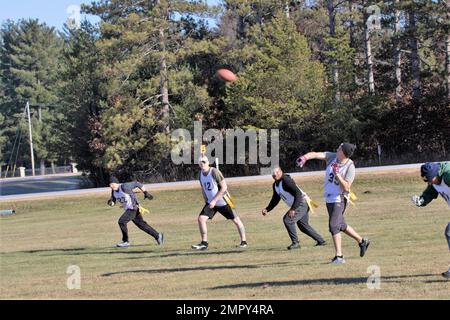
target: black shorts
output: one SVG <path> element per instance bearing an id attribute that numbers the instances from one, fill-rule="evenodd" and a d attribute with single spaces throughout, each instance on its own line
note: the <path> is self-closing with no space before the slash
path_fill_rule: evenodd
<path id="1" fill-rule="evenodd" d="M 207 216 L 211 219 L 213 218 L 216 213 L 217 212 L 221 213 L 226 219 L 234 219 L 238 216 L 237 215 L 234 209 L 231 208 L 228 204 L 224 206 L 215 206 L 215 207 L 211 209 L 208 204 L 205 204 L 200 214 L 200 215 Z"/>

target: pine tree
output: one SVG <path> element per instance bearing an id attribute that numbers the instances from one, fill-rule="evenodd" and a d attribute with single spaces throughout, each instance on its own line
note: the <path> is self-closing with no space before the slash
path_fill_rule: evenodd
<path id="1" fill-rule="evenodd" d="M 104 185 L 108 177 L 102 166 L 102 158 L 106 148 L 98 141 L 101 139 L 100 122 L 101 109 L 100 102 L 104 96 L 102 86 L 106 83 L 106 79 L 100 75 L 100 53 L 96 46 L 96 42 L 99 36 L 97 28 L 87 21 L 83 21 L 78 29 L 72 29 L 66 28 L 64 36 L 65 44 L 63 54 L 63 68 L 61 72 L 62 85 L 59 93 L 64 110 L 65 116 L 63 128 L 61 134 L 65 136 L 64 144 L 61 146 L 73 161 L 77 163 L 77 167 L 81 170 L 89 172 L 97 185 Z"/>
<path id="2" fill-rule="evenodd" d="M 323 105 L 325 92 L 323 84 L 325 80 L 324 69 L 321 63 L 313 60 L 305 37 L 297 32 L 293 22 L 281 12 L 274 18 L 262 26 L 253 26 L 249 40 L 253 55 L 253 62 L 249 64 L 240 72 L 238 81 L 227 89 L 226 109 L 228 109 L 226 116 L 234 120 L 235 126 L 247 128 L 272 128 L 281 129 L 281 141 L 284 141 L 280 154 L 284 157 L 292 156 L 293 149 L 297 148 L 302 142 L 298 140 L 308 123 L 307 119 Z"/>
<path id="3" fill-rule="evenodd" d="M 3 102 L 2 110 L 7 114 L 8 126 L 15 128 L 18 124 L 15 120 L 21 116 L 25 104 L 28 100 L 33 110 L 33 137 L 35 141 L 35 154 L 41 161 L 41 168 L 44 164 L 46 159 L 52 161 L 58 160 L 61 155 L 55 147 L 59 142 L 52 133 L 58 125 L 57 120 L 61 118 L 60 110 L 48 107 L 58 103 L 57 90 L 61 42 L 54 29 L 31 19 L 32 20 L 22 20 L 16 24 L 8 21 L 3 27 L 2 32 L 1 67 L 3 75 L 4 90 L 7 97 Z"/>
<path id="4" fill-rule="evenodd" d="M 100 69 L 101 76 L 109 79 L 105 85 L 104 99 L 100 103 L 102 110 L 99 120 L 101 135 L 98 144 L 104 146 L 104 154 L 102 158 L 102 167 L 126 176 L 136 172 L 158 174 L 162 176 L 169 175 L 167 159 L 170 154 L 170 145 L 169 132 L 176 120 L 177 103 L 186 91 L 181 87 L 189 82 L 194 89 L 186 97 L 204 94 L 204 90 L 193 85 L 191 81 L 193 76 L 183 59 L 189 54 L 192 39 L 184 31 L 185 22 L 177 17 L 191 14 L 204 15 L 208 14 L 208 6 L 202 1 L 170 1 L 166 0 L 150 1 L 97 1 L 84 9 L 88 12 L 99 15 L 102 19 L 99 40 L 96 45 L 103 59 Z"/>

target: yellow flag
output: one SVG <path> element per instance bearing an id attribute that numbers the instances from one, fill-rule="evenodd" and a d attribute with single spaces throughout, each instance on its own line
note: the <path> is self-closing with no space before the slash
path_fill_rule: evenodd
<path id="1" fill-rule="evenodd" d="M 318 208 L 319 207 L 317 203 L 316 203 L 308 196 L 307 195 L 306 199 L 308 206 L 312 214 L 316 213 L 314 212 L 314 208 Z"/>
<path id="2" fill-rule="evenodd" d="M 351 204 L 351 205 L 356 206 L 354 202 L 355 201 L 358 199 L 355 193 L 351 191 L 350 191 L 349 195 L 346 196 L 347 201 Z"/>
<path id="3" fill-rule="evenodd" d="M 235 208 L 235 201 L 233 197 L 232 197 L 230 193 L 226 192 L 223 197 L 227 204 L 233 209 Z"/>
<path id="4" fill-rule="evenodd" d="M 139 208 L 139 213 L 144 214 L 148 214 L 150 213 L 149 210 L 145 208 L 140 205 Z"/>

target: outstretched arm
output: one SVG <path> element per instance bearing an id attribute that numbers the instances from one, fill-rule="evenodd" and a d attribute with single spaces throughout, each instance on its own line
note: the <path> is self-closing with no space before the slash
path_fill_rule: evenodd
<path id="1" fill-rule="evenodd" d="M 413 196 L 411 200 L 416 206 L 421 207 L 425 206 L 429 203 L 434 199 L 438 198 L 438 193 L 433 186 L 432 187 L 431 185 L 426 188 L 422 194 L 423 195 L 417 196 L 418 195 Z"/>
<path id="2" fill-rule="evenodd" d="M 147 199 L 152 200 L 153 198 L 153 196 L 147 191 L 145 187 L 142 183 L 137 181 L 132 181 L 134 182 L 130 182 L 127 186 L 128 187 L 132 190 L 136 188 L 138 188 L 142 191 L 144 195 L 144 199 Z"/>
<path id="3" fill-rule="evenodd" d="M 319 160 L 326 160 L 326 156 L 325 152 L 309 152 L 305 154 L 298 157 L 296 161 L 297 166 L 303 167 L 308 160 L 318 159 Z"/>

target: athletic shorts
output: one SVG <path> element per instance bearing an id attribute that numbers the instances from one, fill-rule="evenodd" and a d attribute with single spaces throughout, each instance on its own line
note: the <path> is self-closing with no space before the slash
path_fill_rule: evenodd
<path id="1" fill-rule="evenodd" d="M 236 211 L 229 206 L 230 205 L 220 206 L 215 206 L 215 207 L 211 209 L 208 204 L 205 204 L 200 214 L 201 215 L 208 216 L 211 220 L 217 212 L 221 213 L 226 219 L 235 219 L 237 216 Z"/>
<path id="2" fill-rule="evenodd" d="M 338 233 L 347 229 L 347 225 L 344 218 L 344 213 L 347 205 L 347 201 L 344 197 L 343 201 L 336 203 L 326 203 L 328 213 L 329 217 L 329 230 L 332 235 L 334 235 Z"/>

